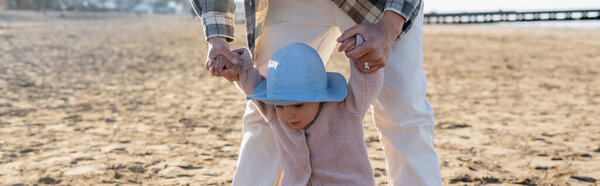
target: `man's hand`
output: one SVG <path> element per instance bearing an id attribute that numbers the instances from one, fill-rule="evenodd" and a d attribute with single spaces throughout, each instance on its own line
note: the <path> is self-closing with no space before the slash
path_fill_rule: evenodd
<path id="1" fill-rule="evenodd" d="M 354 39 L 346 39 L 341 45 L 338 50 L 345 51 L 343 52 L 347 53 L 353 50 L 354 48 L 359 47 L 363 44 L 364 44 L 364 40 L 362 36 L 363 35 L 357 34 Z M 363 74 L 365 70 L 369 70 L 370 66 L 366 66 L 368 65 L 368 63 L 364 63 L 364 66 L 359 65 L 360 63 L 355 60 L 351 58 L 351 61 L 355 63 L 355 67 L 359 69 L 359 71 L 363 72 Z"/>
<path id="2" fill-rule="evenodd" d="M 234 62 L 239 62 L 238 58 L 239 54 L 231 51 L 229 46 L 225 38 L 221 37 L 212 37 L 208 39 L 209 45 L 208 53 L 205 65 L 205 69 L 210 72 L 212 76 L 223 76 L 222 72 L 226 67 L 229 61 Z"/>
<path id="3" fill-rule="evenodd" d="M 363 45 L 355 48 L 352 50 L 344 50 L 345 45 L 343 44 L 338 49 L 338 52 L 345 51 L 348 58 L 356 59 L 355 61 L 359 67 L 368 62 L 369 67 L 368 69 L 362 68 L 358 68 L 364 73 L 374 72 L 379 69 L 385 66 L 395 40 L 397 36 L 401 33 L 405 18 L 393 11 L 385 11 L 383 17 L 379 23 L 373 24 L 359 24 L 345 31 L 336 41 L 340 43 L 344 43 L 348 39 L 353 39 L 357 35 L 362 35 L 365 41 Z"/>
<path id="4" fill-rule="evenodd" d="M 224 68 L 216 76 L 224 77 L 231 82 L 237 81 L 239 78 L 239 74 L 254 67 L 253 65 L 249 50 L 245 48 L 241 48 L 232 51 L 236 55 L 239 60 L 235 61 L 228 61 L 224 56 L 218 56 L 216 61 L 219 61 L 225 64 Z M 207 69 L 215 69 L 216 63 L 207 63 Z"/>
<path id="5" fill-rule="evenodd" d="M 239 78 L 239 74 L 251 68 L 253 68 L 253 65 L 249 50 L 246 48 L 241 48 L 231 51 L 237 54 L 239 60 L 235 61 L 233 61 L 227 65 L 225 69 L 221 72 L 222 76 L 229 80 L 230 82 L 237 81 Z"/>
<path id="6" fill-rule="evenodd" d="M 344 40 L 338 49 L 338 52 L 342 52 L 340 51 L 346 52 L 346 53 L 355 49 L 357 44 L 356 39 L 347 39 L 345 40 Z M 359 36 L 358 34 L 357 37 Z"/>

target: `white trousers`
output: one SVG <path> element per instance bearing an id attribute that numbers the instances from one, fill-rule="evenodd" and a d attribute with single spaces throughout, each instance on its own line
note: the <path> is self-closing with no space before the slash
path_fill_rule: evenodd
<path id="1" fill-rule="evenodd" d="M 384 70 L 384 87 L 372 106 L 376 126 L 379 132 L 386 159 L 388 181 L 389 185 L 441 185 L 441 178 L 439 162 L 433 144 L 434 117 L 432 107 L 425 97 L 427 82 L 423 68 L 422 31 L 422 11 L 411 28 L 402 39 L 395 42 Z M 255 57 L 259 71 L 265 76 L 269 58 L 279 49 L 290 43 L 299 42 L 305 43 L 316 49 L 326 63 L 336 48 L 336 40 L 342 32 L 356 24 L 344 13 L 329 0 L 270 0 L 268 12 L 260 39 L 256 44 Z M 243 119 L 243 137 L 237 166 L 232 185 L 272 185 L 277 182 L 280 171 L 280 157 L 272 131 L 260 115 L 254 106 L 248 102 Z"/>

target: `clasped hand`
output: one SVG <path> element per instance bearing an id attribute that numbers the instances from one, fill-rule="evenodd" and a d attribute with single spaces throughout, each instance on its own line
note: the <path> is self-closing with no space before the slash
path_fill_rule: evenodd
<path id="1" fill-rule="evenodd" d="M 343 32 L 341 36 L 336 41 L 343 44 L 338 48 L 338 52 L 344 52 L 348 58 L 354 59 L 354 61 L 359 70 L 364 73 L 369 73 L 374 72 L 385 66 L 396 38 L 402 30 L 402 25 L 405 21 L 405 18 L 394 12 L 389 11 L 385 11 L 384 15 L 381 21 L 375 24 L 365 24 L 365 23 L 356 25 Z M 361 35 L 365 42 L 361 46 L 349 48 L 346 43 L 352 44 L 347 40 L 354 40 L 356 35 Z M 362 68 L 366 62 L 369 68 Z"/>
<path id="2" fill-rule="evenodd" d="M 231 82 L 239 80 L 239 74 L 253 67 L 252 64 L 252 60 L 248 49 L 244 48 L 241 48 L 230 51 L 236 55 L 230 62 L 226 57 L 222 55 L 217 55 L 212 59 L 208 60 L 205 65 L 206 70 L 210 72 L 214 76 L 221 76 L 225 78 Z"/>

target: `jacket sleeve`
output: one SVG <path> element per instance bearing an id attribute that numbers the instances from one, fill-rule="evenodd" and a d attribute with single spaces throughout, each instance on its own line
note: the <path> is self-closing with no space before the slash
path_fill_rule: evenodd
<path id="1" fill-rule="evenodd" d="M 348 86 L 348 94 L 345 100 L 342 101 L 342 108 L 354 114 L 363 116 L 367 112 L 370 105 L 375 99 L 379 94 L 383 86 L 383 69 L 380 69 L 374 72 L 370 73 L 364 73 L 358 70 L 354 60 L 350 59 L 350 76 Z"/>
<path id="2" fill-rule="evenodd" d="M 190 0 L 192 6 L 197 15 L 201 17 L 201 19 L 204 29 L 204 33 L 207 40 L 212 37 L 220 36 L 226 38 L 227 41 L 231 42 L 234 38 L 234 20 L 235 10 L 236 6 L 234 0 Z"/>
<path id="3" fill-rule="evenodd" d="M 254 93 L 255 89 L 260 82 L 266 79 L 263 75 L 260 74 L 258 70 L 254 67 L 251 59 L 249 58 L 240 57 L 244 66 L 244 70 L 239 75 L 238 81 L 235 81 L 235 83 L 238 88 L 246 97 Z M 266 121 L 269 122 L 277 117 L 276 113 L 275 108 L 273 105 L 266 104 L 258 100 L 252 99 L 247 98 L 258 108 L 259 112 Z M 249 53 L 247 50 L 244 52 Z"/>
<path id="4" fill-rule="evenodd" d="M 384 70 L 380 69 L 374 72 L 365 74 L 358 70 L 354 59 L 350 59 L 350 77 L 348 85 L 348 94 L 345 100 L 342 101 L 342 108 L 356 115 L 364 116 L 370 105 L 374 100 L 377 96 L 381 90 L 383 86 L 383 71 Z M 356 41 L 355 46 L 361 46 L 364 42 L 364 38 L 360 35 L 356 35 Z"/>

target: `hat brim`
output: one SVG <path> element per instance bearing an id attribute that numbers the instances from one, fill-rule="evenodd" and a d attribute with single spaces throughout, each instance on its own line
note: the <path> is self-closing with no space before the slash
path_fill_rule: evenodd
<path id="1" fill-rule="evenodd" d="M 305 102 L 338 102 L 343 100 L 347 95 L 348 90 L 347 83 L 345 79 L 342 74 L 331 72 L 327 72 L 327 87 L 326 91 L 322 92 L 318 92 L 307 94 L 292 94 L 270 95 L 267 94 L 267 79 L 260 82 L 255 89 L 252 95 L 248 95 L 247 98 L 261 101 L 267 104 L 276 105 L 291 105 L 300 103 Z"/>

